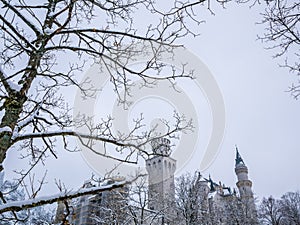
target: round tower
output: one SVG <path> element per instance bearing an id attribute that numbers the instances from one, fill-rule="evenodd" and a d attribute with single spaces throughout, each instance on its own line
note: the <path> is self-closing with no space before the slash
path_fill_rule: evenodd
<path id="1" fill-rule="evenodd" d="M 235 172 L 237 176 L 237 180 L 238 180 L 236 184 L 239 190 L 240 198 L 242 201 L 245 207 L 246 212 L 247 220 L 250 224 L 256 225 L 260 223 L 258 223 L 256 207 L 254 199 L 254 197 L 252 189 L 252 182 L 248 177 L 248 169 L 243 160 L 237 148 L 236 149 L 235 170 Z"/>
<path id="2" fill-rule="evenodd" d="M 237 180 L 238 180 L 236 184 L 239 190 L 240 196 L 242 198 L 253 198 L 252 186 L 252 182 L 248 177 L 248 169 L 243 160 L 237 148 L 236 149 L 235 170 L 235 172 L 237 176 Z"/>

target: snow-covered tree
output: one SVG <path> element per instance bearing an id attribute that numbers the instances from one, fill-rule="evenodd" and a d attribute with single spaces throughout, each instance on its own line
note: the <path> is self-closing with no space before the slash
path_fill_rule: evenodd
<path id="1" fill-rule="evenodd" d="M 248 225 L 258 225 L 258 219 L 256 214 L 256 210 L 254 213 L 252 208 L 253 204 L 247 201 L 249 200 L 242 199 L 235 195 L 233 195 L 229 197 L 228 201 L 226 201 L 225 210 L 223 208 L 223 216 L 219 217 L 219 219 L 222 223 L 220 224 L 224 224 L 241 225 L 239 224 Z"/>
<path id="2" fill-rule="evenodd" d="M 300 192 L 298 191 L 296 192 L 288 192 L 281 197 L 280 202 L 280 209 L 282 216 L 283 223 L 281 224 L 288 225 L 286 224 L 293 225 L 300 225 Z"/>
<path id="3" fill-rule="evenodd" d="M 18 201 L 26 199 L 25 198 L 25 193 L 23 189 L 20 189 L 16 188 L 16 186 L 15 182 L 9 181 L 5 181 L 1 183 L 1 188 L 0 186 L 1 193 L 3 193 L 1 197 L 1 205 L 14 201 Z M 25 223 L 28 218 L 28 214 L 25 210 L 20 212 L 15 213 L 13 212 L 9 212 L 1 214 L 0 217 L 1 224 L 8 225 L 12 224 L 12 222 L 11 221 L 17 218 L 17 220 Z M 5 199 L 4 197 L 5 194 Z"/>
<path id="4" fill-rule="evenodd" d="M 209 190 L 206 181 L 201 180 L 202 176 L 198 171 L 193 174 L 188 173 L 181 176 L 176 180 L 176 188 L 175 186 L 176 194 L 176 206 L 178 213 L 179 218 L 183 218 L 184 224 L 188 225 L 205 224 L 210 224 L 213 214 L 209 210 L 208 194 Z"/>
<path id="5" fill-rule="evenodd" d="M 127 209 L 127 218 L 128 224 L 132 224 L 137 225 L 146 224 L 150 222 L 149 216 L 153 214 L 148 212 L 148 205 L 149 201 L 148 194 L 148 187 L 146 177 L 142 177 L 142 178 L 138 180 L 129 187 L 128 204 Z"/>
<path id="6" fill-rule="evenodd" d="M 73 222 L 75 225 L 79 223 L 79 221 L 83 224 L 86 220 L 79 217 L 83 217 L 82 212 L 89 211 L 83 214 L 89 222 L 95 224 L 103 224 L 142 225 L 147 224 L 151 225 L 158 224 L 162 217 L 165 216 L 162 211 L 157 211 L 149 209 L 148 188 L 146 178 L 144 175 L 125 187 L 112 190 L 112 191 L 103 192 L 93 195 L 87 196 L 83 196 L 73 201 L 72 206 L 73 212 L 69 214 L 69 221 Z"/>
<path id="7" fill-rule="evenodd" d="M 260 222 L 261 224 L 274 225 L 278 225 L 282 224 L 282 213 L 280 209 L 279 200 L 274 199 L 272 196 L 271 196 L 267 198 L 263 198 L 259 208 L 259 216 Z"/>
<path id="8" fill-rule="evenodd" d="M 176 201 L 178 213 L 178 217 L 181 218 L 182 224 L 192 224 L 215 225 L 222 225 L 226 224 L 237 225 L 243 224 L 244 225 L 253 225 L 258 224 L 256 213 L 252 209 L 253 204 L 246 199 L 241 198 L 236 192 L 232 192 L 230 188 L 220 183 L 215 183 L 210 177 L 209 179 L 203 178 L 199 172 L 195 172 L 193 175 L 189 174 L 184 174 L 177 179 L 176 192 Z"/>
<path id="9" fill-rule="evenodd" d="M 113 122 L 110 118 L 98 124 L 93 124 L 91 119 L 84 116 L 73 118 L 71 108 L 65 101 L 65 96 L 68 91 L 76 89 L 80 90 L 84 98 L 93 97 L 98 87 L 87 79 L 80 83 L 82 71 L 92 64 L 97 63 L 101 68 L 106 68 L 119 100 L 124 105 L 128 104 L 134 79 L 139 78 L 144 86 L 154 86 L 158 80 L 169 80 L 172 85 L 175 78 L 192 77 L 191 71 L 174 71 L 165 75 L 161 73 L 165 65 L 159 62 L 161 52 L 170 51 L 177 46 L 177 39 L 193 33 L 187 26 L 189 20 L 198 23 L 193 14 L 193 7 L 200 6 L 203 1 L 185 2 L 180 1 L 167 5 L 167 9 L 151 0 L 121 0 L 115 1 L 81 0 L 49 0 L 34 2 L 30 2 L 18 0 L 0 0 L 0 52 L 0 108 L 1 112 L 0 125 L 0 172 L 4 169 L 3 164 L 8 152 L 14 147 L 19 148 L 22 157 L 28 158 L 31 166 L 30 170 L 40 162 L 44 162 L 49 155 L 57 158 L 61 149 L 72 150 L 73 145 L 68 145 L 77 139 L 87 148 L 94 152 L 95 142 L 99 141 L 116 147 L 117 151 L 122 152 L 125 148 L 129 154 L 118 158 L 110 154 L 102 155 L 123 162 L 136 163 L 136 159 L 132 159 L 129 155 L 136 154 L 147 157 L 146 144 L 154 137 L 153 130 L 146 132 L 138 132 L 143 127 L 142 119 L 137 119 L 133 129 L 128 133 L 114 132 L 111 128 Z M 167 123 L 169 129 L 163 134 L 157 134 L 156 136 L 167 136 L 171 139 L 178 131 L 191 128 L 191 123 L 178 116 L 174 127 Z M 21 207 L 29 208 L 48 203 L 65 197 L 58 195 L 51 199 L 28 202 Z M 137 55 L 150 53 L 150 58 L 137 68 L 130 65 Z M 0 213 L 22 210 L 19 204 L 6 207 L 2 205 Z M 23 182 L 30 171 L 20 171 L 19 184 Z M 149 20 L 142 22 L 138 14 L 141 10 Z M 80 133 L 75 130 L 78 126 L 86 128 L 87 133 Z M 37 195 L 32 195 L 31 199 L 36 199 Z"/>
<path id="10" fill-rule="evenodd" d="M 41 206 L 28 210 L 24 210 L 17 212 L 10 211 L 0 214 L 0 224 L 7 225 L 19 224 L 28 225 L 48 225 L 52 224 L 54 214 L 53 211 L 50 207 L 46 208 L 46 207 Z M 7 180 L 3 182 L 0 182 L 0 190 L 2 194 L 0 204 L 0 206 L 4 204 L 8 204 L 15 201 L 21 202 L 26 199 L 26 193 L 24 188 L 18 187 L 17 183 Z M 5 194 L 5 199 L 4 197 Z"/>
<path id="11" fill-rule="evenodd" d="M 211 0 L 181 1 L 177 0 L 164 3 L 147 0 L 121 0 L 111 1 L 89 0 L 44 0 L 33 2 L 18 0 L 0 0 L 0 149 L 0 172 L 4 170 L 4 161 L 13 147 L 20 149 L 20 156 L 28 160 L 30 165 L 28 170 L 19 171 L 17 186 L 25 182 L 35 166 L 46 161 L 47 156 L 58 158 L 61 150 L 78 150 L 71 144 L 76 139 L 87 148 L 94 152 L 95 142 L 100 142 L 115 147 L 116 151 L 129 153 L 120 157 L 104 152 L 102 155 L 120 162 L 137 163 L 137 157 L 130 157 L 135 154 L 147 158 L 150 153 L 146 151 L 146 145 L 154 138 L 165 136 L 173 139 L 178 131 L 192 129 L 191 121 L 177 114 L 173 127 L 166 121 L 167 129 L 164 134 L 155 134 L 153 129 L 146 132 L 139 132 L 143 125 L 142 118 L 136 120 L 132 130 L 126 133 L 112 131 L 112 118 L 110 117 L 97 124 L 93 124 L 93 119 L 83 115 L 73 118 L 71 106 L 67 104 L 66 93 L 79 90 L 84 98 L 94 97 L 98 87 L 89 80 L 81 81 L 82 73 L 86 68 L 95 63 L 100 66 L 100 70 L 105 69 L 120 103 L 126 105 L 130 103 L 130 96 L 135 79 L 140 79 L 143 87 L 153 87 L 160 80 L 168 80 L 172 86 L 177 78 L 193 78 L 192 71 L 185 71 L 184 66 L 176 71 L 172 66 L 168 68 L 170 72 L 166 74 L 161 72 L 168 66 L 160 61 L 163 52 L 170 52 L 179 45 L 177 40 L 188 35 L 196 35 L 191 28 L 203 20 L 196 15 L 196 8 L 211 9 Z M 5 192 L 1 193 L 3 204 L 0 208 L 0 214 L 8 212 L 13 213 L 42 205 L 101 191 L 122 187 L 126 182 L 90 190 L 85 190 L 81 192 L 61 193 L 44 198 L 39 198 L 39 186 L 29 195 L 30 201 L 6 204 L 8 197 Z M 138 55 L 146 55 L 150 58 L 137 67 L 131 65 Z M 77 132 L 76 127 L 85 127 L 86 133 Z M 228 0 L 222 1 L 214 0 L 218 4 L 224 4 Z M 29 183 L 32 187 L 37 187 Z"/>
<path id="12" fill-rule="evenodd" d="M 129 186 L 128 202 L 127 209 L 127 219 L 125 224 L 140 225 L 148 224 L 150 225 L 161 224 L 162 218 L 166 218 L 169 216 L 164 214 L 166 209 L 156 210 L 150 209 L 149 205 L 153 205 L 151 201 L 158 201 L 159 198 L 149 198 L 149 192 L 148 183 L 146 177 L 142 177 Z M 165 207 L 171 207 L 172 203 L 168 202 Z M 161 199 L 159 201 L 163 201 Z M 164 200 L 167 201 L 167 199 Z"/>
<path id="13" fill-rule="evenodd" d="M 299 190 L 295 192 L 288 192 L 283 195 L 280 199 L 275 199 L 271 196 L 267 198 L 263 198 L 259 208 L 259 216 L 261 224 L 274 225 L 300 225 L 300 195 Z"/>

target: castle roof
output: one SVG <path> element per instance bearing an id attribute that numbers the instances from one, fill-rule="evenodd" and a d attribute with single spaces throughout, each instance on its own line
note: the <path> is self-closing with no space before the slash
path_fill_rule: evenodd
<path id="1" fill-rule="evenodd" d="M 235 166 L 241 165 L 245 165 L 245 164 L 238 150 L 237 145 L 236 147 L 236 153 Z"/>

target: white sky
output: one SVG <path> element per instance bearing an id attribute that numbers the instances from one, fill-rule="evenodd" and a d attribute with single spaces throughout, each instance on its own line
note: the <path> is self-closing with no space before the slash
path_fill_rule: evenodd
<path id="1" fill-rule="evenodd" d="M 298 132 L 300 121 L 298 117 L 300 110 L 299 101 L 294 100 L 286 91 L 291 82 L 296 80 L 294 75 L 290 75 L 288 71 L 277 66 L 278 61 L 272 59 L 272 52 L 264 50 L 261 42 L 256 40 L 257 35 L 263 32 L 263 27 L 255 24 L 261 19 L 254 9 L 250 10 L 246 7 L 237 7 L 233 4 L 225 10 L 216 11 L 216 16 L 211 16 L 201 30 L 202 35 L 198 37 L 196 43 L 188 42 L 186 46 L 194 51 L 207 65 L 215 77 L 223 94 L 226 110 L 227 123 L 226 132 L 219 156 L 209 170 L 214 179 L 220 179 L 227 184 L 232 186 L 235 178 L 233 169 L 234 163 L 234 144 L 238 145 L 240 152 L 249 170 L 249 175 L 253 182 L 253 190 L 259 197 L 271 195 L 278 197 L 285 192 L 299 190 L 300 169 L 299 158 L 300 154 Z"/>
<path id="2" fill-rule="evenodd" d="M 255 8 L 251 10 L 246 6 L 238 6 L 231 4 L 226 9 L 214 8 L 215 16 L 210 15 L 206 10 L 205 14 L 206 22 L 199 27 L 200 36 L 183 40 L 185 46 L 202 60 L 213 74 L 222 92 L 226 110 L 226 126 L 225 135 L 218 156 L 212 165 L 205 171 L 205 175 L 211 174 L 212 178 L 217 181 L 221 180 L 227 185 L 234 187 L 236 180 L 234 172 L 235 144 L 239 147 L 240 152 L 249 170 L 249 176 L 252 181 L 255 194 L 259 197 L 271 195 L 278 197 L 288 191 L 294 191 L 299 189 L 300 171 L 299 157 L 300 159 L 299 142 L 297 136 L 300 123 L 298 116 L 300 112 L 300 102 L 293 99 L 286 91 L 291 82 L 295 80 L 294 75 L 290 75 L 288 71 L 277 66 L 278 61 L 272 59 L 272 52 L 264 50 L 261 42 L 256 40 L 256 36 L 263 31 L 261 26 L 254 24 L 260 20 Z M 62 154 L 59 160 L 50 159 L 47 163 L 49 180 L 53 180 L 55 176 L 61 179 L 70 187 L 79 187 L 85 179 L 89 178 L 91 171 L 79 154 Z M 191 172 L 199 167 L 201 159 L 194 157 L 184 171 Z M 18 167 L 17 161 L 13 159 L 16 152 L 10 151 L 6 164 L 14 169 Z"/>

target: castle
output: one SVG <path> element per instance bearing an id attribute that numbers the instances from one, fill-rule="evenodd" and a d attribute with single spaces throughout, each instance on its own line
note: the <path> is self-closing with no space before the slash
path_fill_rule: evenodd
<path id="1" fill-rule="evenodd" d="M 220 183 L 216 183 L 210 178 L 204 178 L 199 172 L 196 180 L 192 183 L 192 188 L 197 189 L 193 193 L 199 196 L 194 196 L 200 203 L 194 202 L 190 209 L 195 211 L 188 216 L 198 215 L 198 218 L 195 218 L 195 224 L 237 224 L 250 225 L 258 224 L 257 219 L 255 202 L 252 187 L 252 183 L 248 176 L 248 169 L 236 146 L 235 172 L 237 177 L 237 181 L 236 185 L 238 189 L 238 193 L 225 185 Z M 170 157 L 170 141 L 167 139 L 159 139 L 156 143 L 152 144 L 154 153 L 157 155 L 145 161 L 148 174 L 149 192 L 149 208 L 158 211 L 162 211 L 164 216 L 161 224 L 180 224 L 180 218 L 182 219 L 183 215 L 180 215 L 180 210 L 174 213 L 172 202 L 175 202 L 175 185 L 174 174 L 176 170 L 176 160 Z M 194 223 L 183 223 L 181 224 L 192 224 Z"/>
<path id="2" fill-rule="evenodd" d="M 176 170 L 176 160 L 170 156 L 170 141 L 164 137 L 151 143 L 154 156 L 146 160 L 146 167 L 148 174 L 148 187 L 142 191 L 148 190 L 141 197 L 141 193 L 138 193 L 137 197 L 132 197 L 136 192 L 131 192 L 129 187 L 109 192 L 105 192 L 91 196 L 83 196 L 77 201 L 73 215 L 70 221 L 75 225 L 102 224 L 137 224 L 141 225 L 148 224 L 168 224 L 178 225 L 185 224 L 229 225 L 237 224 L 250 225 L 258 224 L 257 219 L 255 203 L 252 188 L 252 183 L 248 176 L 248 169 L 236 147 L 235 171 L 237 178 L 237 184 L 238 192 L 220 183 L 216 183 L 210 178 L 205 178 L 198 172 L 196 178 L 184 194 L 188 194 L 181 205 L 179 204 L 178 195 L 176 196 L 174 175 Z M 144 201 L 143 205 L 138 205 L 134 204 L 135 200 Z M 83 186 L 87 187 L 92 184 L 88 182 Z"/>

